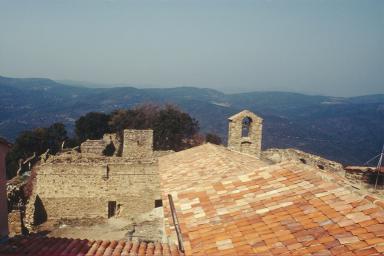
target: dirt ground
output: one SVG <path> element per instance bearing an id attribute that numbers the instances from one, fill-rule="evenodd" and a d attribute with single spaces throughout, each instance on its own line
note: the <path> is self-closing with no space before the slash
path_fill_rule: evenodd
<path id="1" fill-rule="evenodd" d="M 127 218 L 115 217 L 108 219 L 95 219 L 65 220 L 61 220 L 57 222 L 46 223 L 38 227 L 37 231 L 42 232 L 47 232 L 47 235 L 51 237 L 62 237 L 95 240 L 118 240 L 122 239 L 127 240 L 164 241 L 164 229 L 162 213 L 162 208 L 156 208 L 152 211 L 135 218 Z"/>

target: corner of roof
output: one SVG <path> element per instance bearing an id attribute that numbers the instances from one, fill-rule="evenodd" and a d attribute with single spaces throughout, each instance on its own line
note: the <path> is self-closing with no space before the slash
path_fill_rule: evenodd
<path id="1" fill-rule="evenodd" d="M 318 169 L 313 166 L 310 166 L 295 160 L 288 160 L 277 164 L 283 167 L 289 167 L 286 165 L 292 164 L 296 166 L 299 166 L 305 170 L 308 170 L 315 173 L 319 177 L 325 181 L 334 183 L 345 189 L 350 191 L 356 195 L 362 198 L 371 202 L 371 203 L 384 210 L 384 199 L 377 196 L 373 194 L 367 190 L 363 190 L 352 183 L 345 177 L 339 175 L 335 173 L 325 170 Z"/>

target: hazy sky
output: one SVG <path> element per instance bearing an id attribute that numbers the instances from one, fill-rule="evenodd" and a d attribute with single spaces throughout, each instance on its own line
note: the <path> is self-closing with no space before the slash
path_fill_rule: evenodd
<path id="1" fill-rule="evenodd" d="M 229 92 L 264 90 L 279 90 L 340 96 L 345 96 L 378 93 L 384 93 L 384 0 L 378 0 L 166 0 L 36 0 L 32 1 L 10 0 L 0 0 L 0 75 L 15 77 L 43 77 L 113 84 L 122 83 L 142 87 L 164 87 L 187 86 L 207 87 Z"/>

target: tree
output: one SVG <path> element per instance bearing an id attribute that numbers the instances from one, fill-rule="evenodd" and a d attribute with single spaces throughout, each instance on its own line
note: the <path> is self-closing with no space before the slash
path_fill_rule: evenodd
<path id="1" fill-rule="evenodd" d="M 113 111 L 110 115 L 110 119 L 109 124 L 111 131 L 115 132 L 120 131 L 124 129 L 152 129 L 155 121 L 158 115 L 160 107 L 158 105 L 150 104 L 143 104 L 131 109 L 127 110 L 125 109 L 121 109 Z"/>
<path id="2" fill-rule="evenodd" d="M 56 123 L 47 128 L 37 128 L 31 131 L 26 131 L 22 133 L 17 137 L 15 142 L 10 152 L 8 153 L 6 162 L 7 164 L 7 177 L 10 178 L 16 175 L 16 172 L 18 168 L 18 164 L 20 159 L 26 159 L 36 153 L 36 155 L 40 155 L 49 149 L 51 154 L 55 154 L 60 150 L 62 142 L 68 139 L 67 134 L 65 127 L 62 123 Z M 32 162 L 32 165 L 37 159 L 36 157 Z"/>
<path id="3" fill-rule="evenodd" d="M 46 134 L 46 145 L 42 146 L 44 151 L 49 148 L 51 153 L 55 154 L 59 151 L 60 151 L 63 141 L 67 141 L 68 139 L 66 130 L 64 124 L 60 123 L 54 123 L 54 124 L 50 126 L 47 130 Z"/>
<path id="4" fill-rule="evenodd" d="M 102 113 L 95 112 L 91 112 L 83 116 L 78 119 L 75 124 L 75 132 L 77 136 L 80 143 L 88 139 L 101 139 L 105 133 L 110 132 L 109 125 L 110 116 L 106 114 Z"/>
<path id="5" fill-rule="evenodd" d="M 222 144 L 222 141 L 220 137 L 216 134 L 211 133 L 207 133 L 205 137 L 205 141 L 210 143 L 219 145 Z"/>
<path id="6" fill-rule="evenodd" d="M 191 141 L 194 135 L 198 132 L 199 128 L 198 121 L 189 116 L 189 114 L 183 112 L 171 105 L 167 105 L 165 108 L 160 110 L 158 116 L 155 121 L 153 126 L 154 134 L 154 148 L 158 150 L 173 150 L 178 151 L 187 148 L 191 147 L 190 139 Z"/>
<path id="7" fill-rule="evenodd" d="M 178 109 L 176 106 L 170 105 L 163 107 L 153 104 L 145 104 L 137 106 L 133 109 L 127 110 L 122 109 L 111 112 L 109 124 L 112 132 L 120 132 L 124 129 L 154 129 L 154 148 L 157 150 L 173 150 L 177 151 L 197 145 L 198 143 L 199 136 L 195 136 L 199 129 L 198 122 L 187 114 Z"/>

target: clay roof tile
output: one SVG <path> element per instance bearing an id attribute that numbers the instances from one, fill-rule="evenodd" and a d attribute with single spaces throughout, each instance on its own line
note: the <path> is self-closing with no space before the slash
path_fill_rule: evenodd
<path id="1" fill-rule="evenodd" d="M 22 256 L 27 255 L 37 255 L 42 256 L 46 255 L 53 256 L 93 256 L 100 255 L 104 256 L 141 255 L 156 255 L 161 256 L 166 255 L 170 255 L 169 245 L 163 245 L 157 242 L 155 243 L 140 242 L 105 240 L 92 241 L 76 239 L 60 238 L 54 238 L 42 236 L 33 233 L 31 236 L 19 236 L 9 239 L 9 241 L 0 245 L 0 255 L 10 255 L 8 256 L 18 255 Z M 162 248 L 167 248 L 164 252 L 166 253 L 163 254 Z"/>
<path id="2" fill-rule="evenodd" d="M 168 194 L 172 195 L 187 255 L 304 255 L 308 254 L 331 255 L 353 255 L 367 248 L 372 249 L 364 252 L 380 256 L 384 250 L 384 211 L 382 201 L 373 196 L 365 196 L 354 191 L 344 178 L 294 161 L 289 161 L 271 165 L 251 156 L 232 151 L 220 146 L 207 144 L 158 158 L 164 202 L 164 211 L 166 232 L 171 239 L 177 240 L 168 200 Z M 162 254 L 171 253 L 172 249 L 166 247 Z"/>

